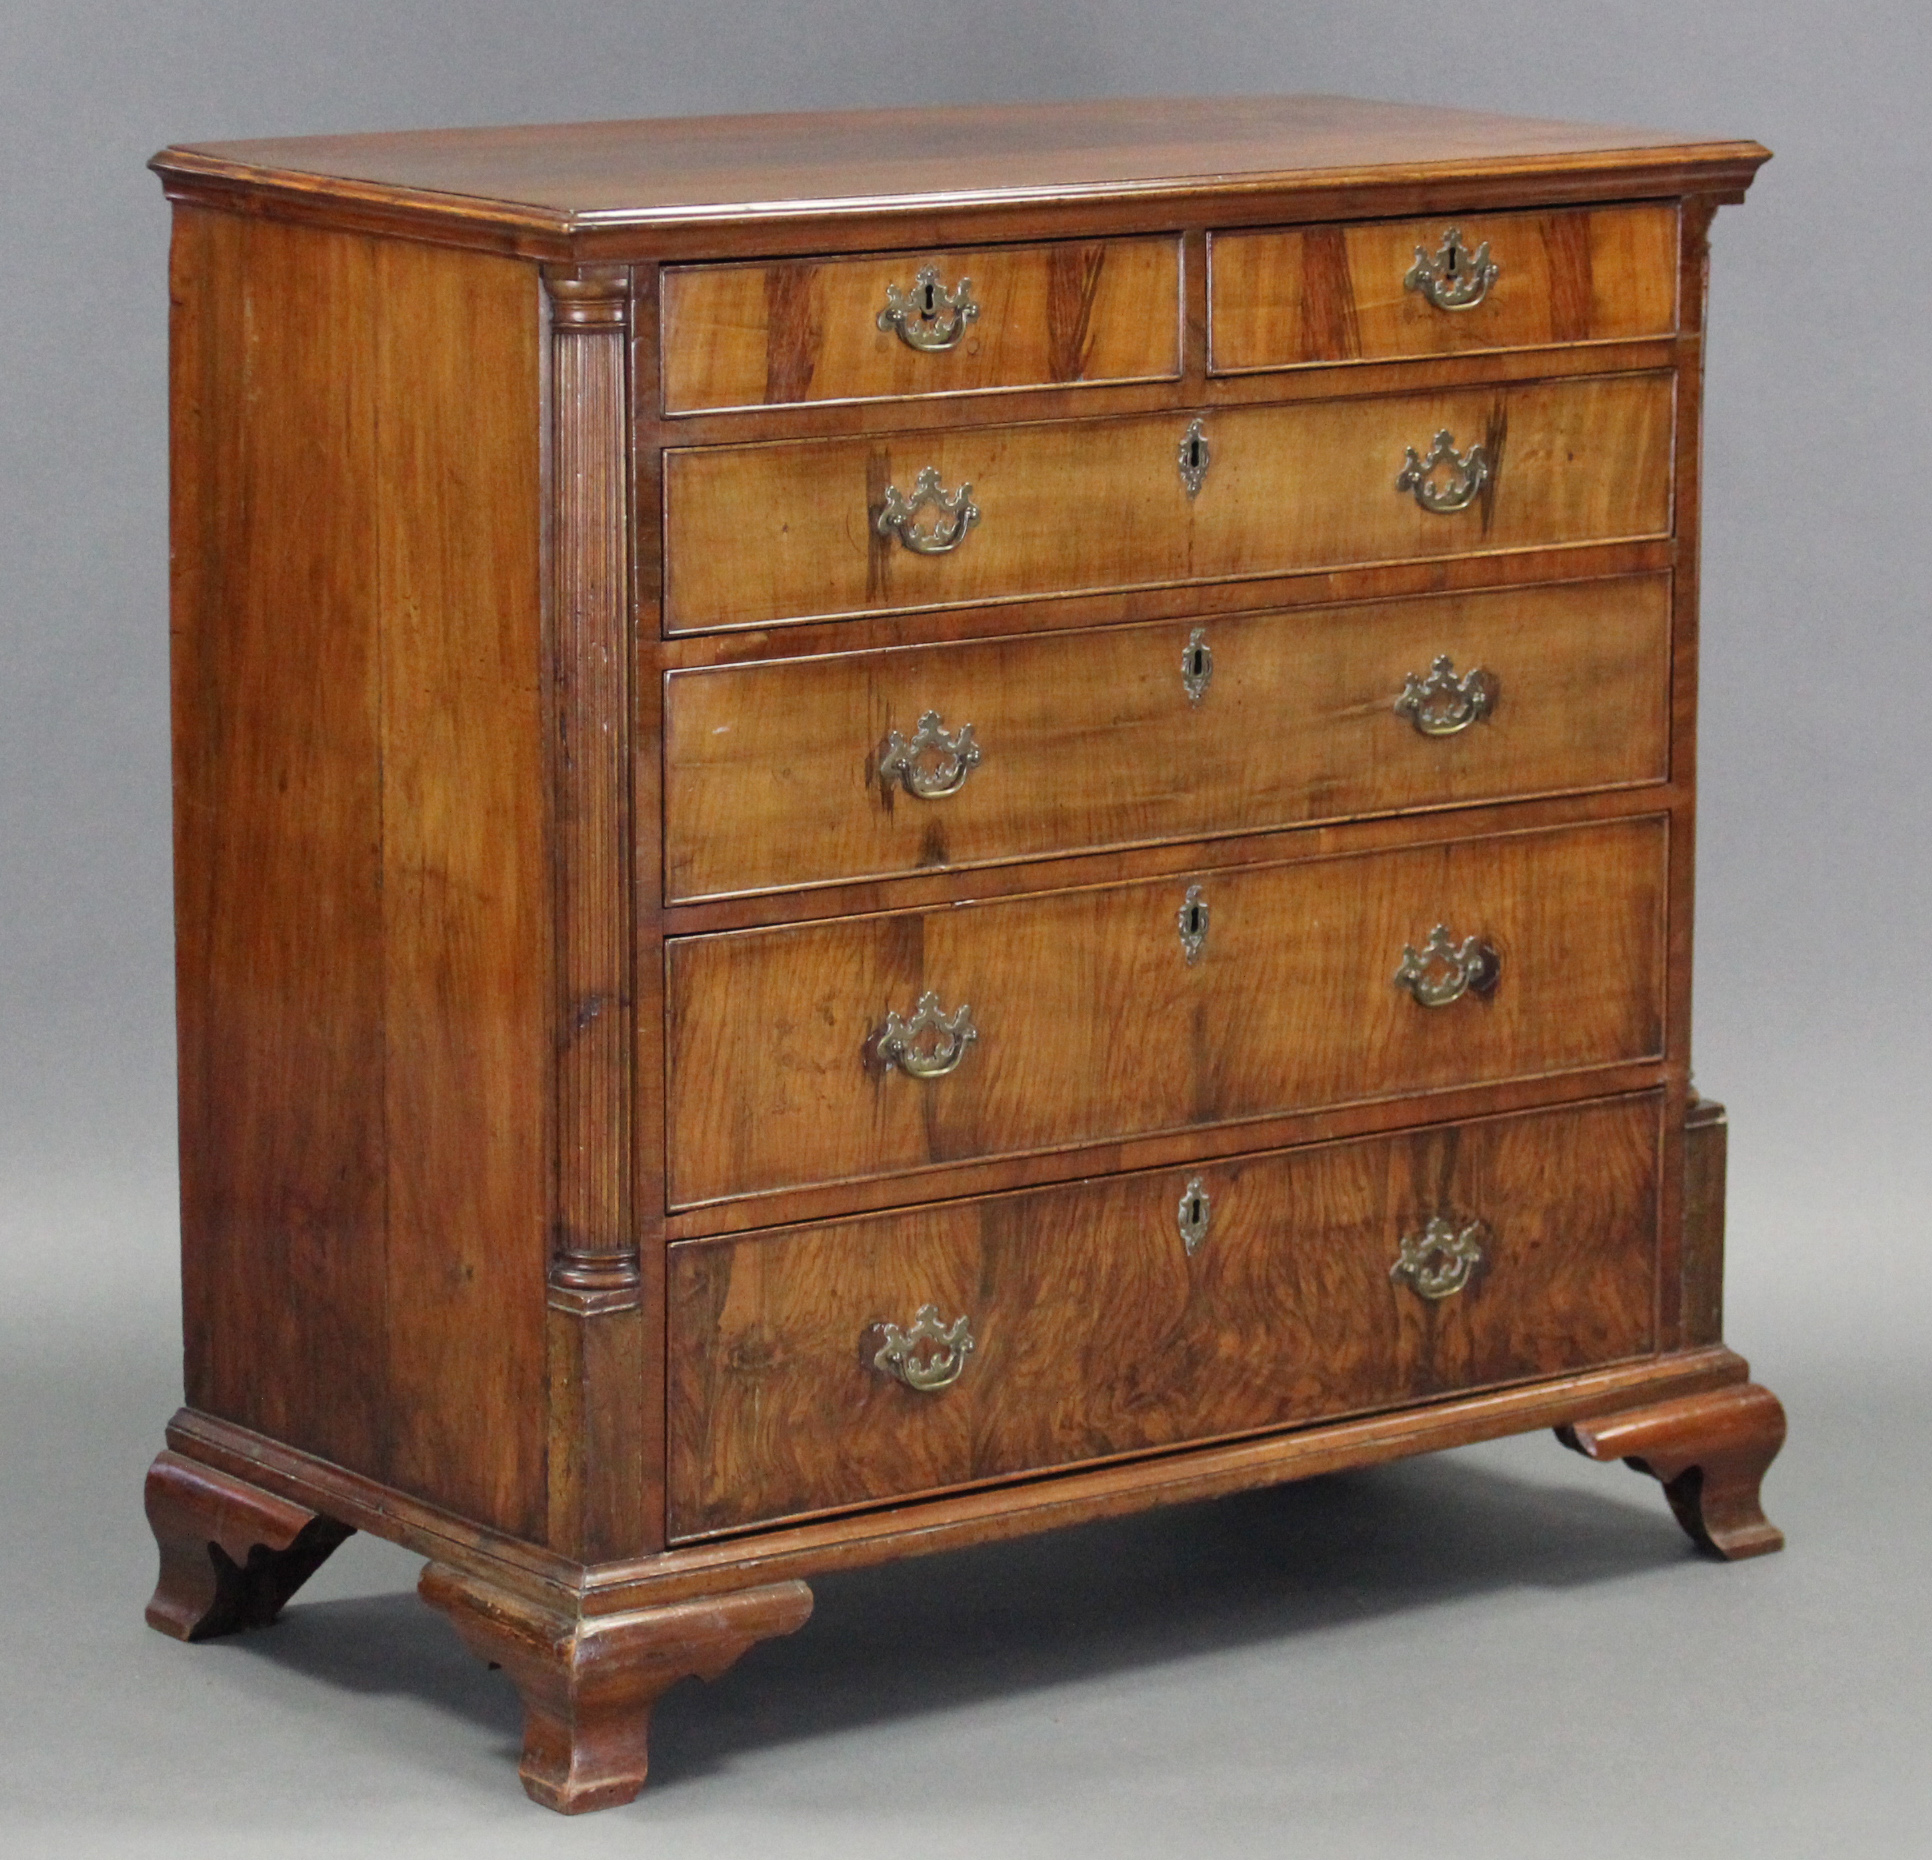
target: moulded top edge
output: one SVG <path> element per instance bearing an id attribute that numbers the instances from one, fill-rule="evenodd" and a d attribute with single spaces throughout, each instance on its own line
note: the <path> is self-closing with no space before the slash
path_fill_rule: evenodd
<path id="1" fill-rule="evenodd" d="M 1652 170 L 1694 174 L 1726 189 L 1742 189 L 1769 152 L 1754 142 L 1700 140 L 1666 132 L 1565 123 L 1324 97 L 1123 101 L 423 131 L 169 147 L 151 163 L 174 187 L 240 190 L 556 235 L 729 221 L 897 216 L 917 212 L 1419 185 L 1468 177 L 1620 182 Z"/>

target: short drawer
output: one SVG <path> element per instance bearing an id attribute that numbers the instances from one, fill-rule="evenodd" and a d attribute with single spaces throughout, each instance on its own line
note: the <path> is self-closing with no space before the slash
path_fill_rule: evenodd
<path id="1" fill-rule="evenodd" d="M 1664 371 L 1407 395 L 1092 420 L 973 427 L 851 439 L 672 449 L 665 454 L 665 620 L 672 633 L 1122 588 L 1273 575 L 1365 564 L 1666 535 L 1670 529 L 1674 376 Z"/>
<path id="2" fill-rule="evenodd" d="M 667 896 L 683 900 L 1423 808 L 1653 782 L 1668 775 L 1670 579 L 1649 576 L 1325 609 L 1239 615 L 678 672 L 665 680 L 665 848 Z"/>
<path id="3" fill-rule="evenodd" d="M 1180 255 L 1173 237 L 915 252 L 740 265 L 669 267 L 662 275 L 662 383 L 665 410 L 672 413 L 1178 377 L 1180 366 Z"/>
<path id="4" fill-rule="evenodd" d="M 681 1538 L 1545 1376 L 1641 1355 L 1652 1349 L 1661 1099 L 1654 1094 L 1249 1157 L 742 1238 L 673 1245 L 669 1263 L 669 1529 Z"/>
<path id="5" fill-rule="evenodd" d="M 1678 213 L 1667 204 L 1215 233 L 1210 244 L 1210 368 L 1215 374 L 1665 336 L 1677 325 Z"/>
<path id="6" fill-rule="evenodd" d="M 784 927 L 674 939 L 667 946 L 669 1196 L 676 1205 L 1475 1084 L 1661 1056 L 1667 825 L 1660 816 L 1520 833 Z"/>

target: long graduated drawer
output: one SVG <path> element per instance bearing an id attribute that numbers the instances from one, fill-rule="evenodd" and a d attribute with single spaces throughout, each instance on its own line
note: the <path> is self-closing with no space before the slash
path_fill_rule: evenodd
<path id="1" fill-rule="evenodd" d="M 1652 1342 L 1661 1096 L 1651 1093 L 1587 1106 L 1265 1154 L 669 1249 L 670 1525 L 680 1537 L 1555 1373 L 1643 1353 Z"/>
<path id="2" fill-rule="evenodd" d="M 665 681 L 665 895 L 677 901 L 1411 810 L 1656 782 L 1668 775 L 1670 579 L 1664 575 L 1341 607 L 1218 617 L 673 672 Z"/>
<path id="3" fill-rule="evenodd" d="M 1659 1057 L 1662 1049 L 1667 825 L 1658 816 L 1536 831 L 759 930 L 674 939 L 668 946 L 668 1187 L 672 1206 L 1106 1139 Z"/>
<path id="4" fill-rule="evenodd" d="M 904 609 L 1277 574 L 1361 564 L 1661 536 L 1671 525 L 1674 376 L 1645 372 L 1430 393 L 1158 414 L 667 451 L 664 456 L 665 626 L 673 633 Z"/>

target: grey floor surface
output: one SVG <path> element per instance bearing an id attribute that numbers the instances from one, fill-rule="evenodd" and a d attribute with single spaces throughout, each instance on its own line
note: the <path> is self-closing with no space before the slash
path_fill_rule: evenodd
<path id="1" fill-rule="evenodd" d="M 152 1181 L 119 1204 L 52 1190 L 10 1204 L 68 1264 L 63 1296 L 2 1279 L 6 1616 L 0 1630 L 0 1852 L 30 1856 L 705 1855 L 889 1856 L 1279 1854 L 1453 1858 L 1932 1854 L 1927 1555 L 1932 1499 L 1923 1470 L 1932 1385 L 1916 1342 L 1924 1312 L 1896 1299 L 1867 1325 L 1843 1298 L 1807 1314 L 1770 1269 L 1830 1246 L 1842 1208 L 1783 1199 L 1731 1327 L 1792 1410 L 1793 1437 L 1766 1490 L 1789 1551 L 1730 1568 L 1694 1556 L 1650 1481 L 1574 1458 L 1543 1434 L 1067 1534 L 821 1581 L 815 1618 L 796 1638 L 756 1649 L 722 1682 L 679 1686 L 660 1709 L 651 1786 L 634 1806 L 568 1823 L 527 1804 L 514 1778 L 518 1714 L 508 1683 L 472 1661 L 412 1593 L 416 1561 L 387 1545 L 354 1539 L 270 1631 L 189 1649 L 140 1624 L 153 1566 L 138 1508 L 139 1479 L 179 1387 L 162 1247 L 166 1194 Z M 1860 1219 L 1908 1223 L 1883 1192 Z M 132 1252 L 148 1276 L 114 1280 L 112 1260 Z"/>

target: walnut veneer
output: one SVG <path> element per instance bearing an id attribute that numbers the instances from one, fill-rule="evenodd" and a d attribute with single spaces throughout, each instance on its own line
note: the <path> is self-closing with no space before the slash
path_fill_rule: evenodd
<path id="1" fill-rule="evenodd" d="M 1727 1557 L 1777 1548 L 1756 1496 L 1784 1416 L 1721 1340 L 1723 1117 L 1688 1082 L 1700 410 L 1707 227 L 1766 157 L 1759 146 L 1311 97 L 607 124 L 171 149 L 174 743 L 187 1399 L 147 1485 L 162 1567 L 150 1622 L 188 1640 L 266 1622 L 352 1528 L 379 1531 L 429 1558 L 421 1590 L 523 1693 L 529 1793 L 566 1812 L 626 1801 L 643 1782 L 656 1697 L 808 1617 L 810 1575 L 1539 1427 L 1654 1474 L 1695 1540 Z"/>

